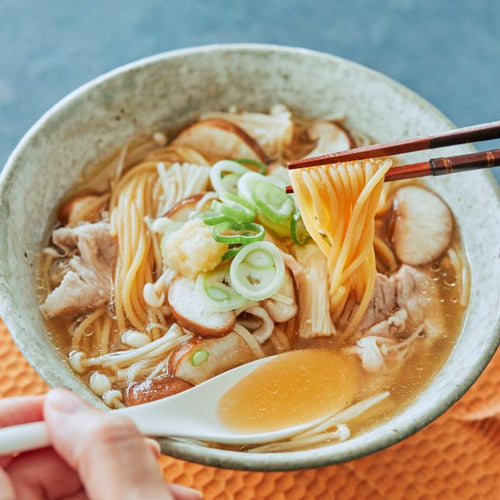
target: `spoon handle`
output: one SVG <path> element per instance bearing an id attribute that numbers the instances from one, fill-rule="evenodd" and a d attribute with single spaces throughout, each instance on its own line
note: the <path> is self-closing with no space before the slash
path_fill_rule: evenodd
<path id="1" fill-rule="evenodd" d="M 28 451 L 43 448 L 51 445 L 47 427 L 44 421 L 43 421 L 0 428 L 0 456 L 7 455 L 14 453 Z M 142 434 L 149 435 L 155 435 L 155 431 L 148 432 L 148 424 L 145 425 L 136 419 L 132 418 Z"/>
<path id="2" fill-rule="evenodd" d="M 7 455 L 17 452 L 21 452 L 46 447 L 50 445 L 50 441 L 47 427 L 44 422 L 37 422 L 26 424 L 13 426 L 0 429 L 0 456 Z"/>

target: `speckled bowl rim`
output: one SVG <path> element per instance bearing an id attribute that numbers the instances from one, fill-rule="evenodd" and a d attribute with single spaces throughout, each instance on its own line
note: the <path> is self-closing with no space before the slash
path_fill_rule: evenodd
<path id="1" fill-rule="evenodd" d="M 384 449 L 412 435 L 440 416 L 467 391 L 485 368 L 500 344 L 500 316 L 497 320 L 493 328 L 497 335 L 482 353 L 464 376 L 460 384 L 450 389 L 446 397 L 435 402 L 427 413 L 399 429 L 398 433 L 386 432 L 354 448 L 339 453 L 328 447 L 296 452 L 262 454 L 223 450 L 208 448 L 185 442 L 168 439 L 160 440 L 163 452 L 175 457 L 211 466 L 247 470 L 270 471 L 281 471 L 320 467 L 353 460 Z M 32 137 L 44 127 L 49 119 L 53 119 L 67 107 L 72 101 L 101 83 L 131 70 L 137 70 L 164 60 L 179 58 L 193 54 L 201 54 L 214 51 L 236 51 L 240 50 L 271 51 L 278 53 L 295 53 L 326 61 L 335 61 L 372 76 L 386 84 L 402 96 L 405 100 L 412 101 L 451 128 L 455 128 L 453 123 L 435 107 L 427 101 L 403 85 L 372 69 L 339 57 L 307 49 L 266 44 L 242 44 L 216 44 L 171 51 L 147 57 L 117 68 L 94 79 L 73 91 L 48 110 L 29 130 L 20 141 L 10 156 L 0 176 L 0 201 L 9 187 L 16 160 L 29 145 Z M 48 370 L 32 358 L 28 345 L 16 335 L 16 324 L 18 320 L 15 310 L 16 306 L 8 297 L 0 296 L 0 308 L 4 320 L 16 344 L 41 377 L 50 383 Z M 476 174 L 482 176 L 496 194 L 497 207 L 500 214 L 500 188 L 491 172 L 481 172 Z M 0 282 L 5 280 L 0 276 Z"/>

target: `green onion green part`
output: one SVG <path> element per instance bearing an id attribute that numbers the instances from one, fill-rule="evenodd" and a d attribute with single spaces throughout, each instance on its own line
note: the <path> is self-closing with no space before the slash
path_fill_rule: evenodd
<path id="1" fill-rule="evenodd" d="M 214 210 L 207 210 L 209 211 L 199 212 L 194 215 L 193 218 L 200 219 L 207 225 L 211 225 L 212 226 L 222 222 L 226 222 L 230 220 L 224 215 Z"/>
<path id="2" fill-rule="evenodd" d="M 294 203 L 292 198 L 281 188 L 273 184 L 266 182 L 256 182 L 251 192 L 252 197 L 260 212 L 276 223 L 284 222 L 288 219 L 294 210 Z"/>
<path id="3" fill-rule="evenodd" d="M 191 360 L 191 362 L 194 367 L 198 366 L 205 362 L 208 358 L 210 353 L 208 351 L 204 350 L 198 350 L 192 355 Z"/>
<path id="4" fill-rule="evenodd" d="M 229 278 L 230 269 L 230 265 L 223 265 L 210 272 L 204 273 L 200 273 L 196 282 L 196 287 L 197 293 L 207 310 L 217 312 L 224 312 L 240 308 L 246 305 L 248 301 L 234 290 L 230 283 L 230 276 Z"/>
<path id="5" fill-rule="evenodd" d="M 256 216 L 256 211 L 253 205 L 237 195 L 229 193 L 221 193 L 220 198 L 223 202 L 216 205 L 216 210 L 235 222 L 241 223 L 242 222 L 253 222 Z"/>
<path id="6" fill-rule="evenodd" d="M 250 223 L 223 222 L 214 226 L 212 233 L 214 239 L 219 242 L 229 244 L 240 244 L 244 245 L 250 243 L 260 241 L 264 238 L 265 234 L 264 228 L 260 224 Z"/>
<path id="7" fill-rule="evenodd" d="M 311 238 L 303 222 L 301 215 L 298 210 L 293 216 L 291 220 L 290 228 L 291 234 L 293 240 L 297 245 L 302 246 Z"/>
<path id="8" fill-rule="evenodd" d="M 222 257 L 222 262 L 224 262 L 234 257 L 243 247 L 244 246 L 236 246 L 238 247 L 231 248 L 227 251 L 226 251 Z"/>

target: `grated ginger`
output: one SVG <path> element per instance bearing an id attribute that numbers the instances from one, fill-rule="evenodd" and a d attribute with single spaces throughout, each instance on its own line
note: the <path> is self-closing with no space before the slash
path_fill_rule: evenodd
<path id="1" fill-rule="evenodd" d="M 186 277 L 195 278 L 202 272 L 207 272 L 213 270 L 221 263 L 222 257 L 229 248 L 227 244 L 216 242 L 212 236 L 212 228 L 206 225 L 200 220 L 192 220 L 185 223 L 182 228 L 174 232 L 165 239 L 162 245 L 162 253 L 166 264 Z"/>

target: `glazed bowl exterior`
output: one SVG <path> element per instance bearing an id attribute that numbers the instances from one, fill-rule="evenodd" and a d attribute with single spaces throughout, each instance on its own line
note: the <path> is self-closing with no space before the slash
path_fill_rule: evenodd
<path id="1" fill-rule="evenodd" d="M 76 90 L 48 111 L 27 133 L 10 157 L 1 175 L 0 198 L 0 311 L 15 341 L 27 359 L 50 386 L 68 387 L 96 406 L 104 405 L 74 374 L 62 354 L 52 342 L 39 312 L 35 276 L 41 249 L 54 222 L 57 205 L 88 173 L 96 162 L 117 150 L 128 140 L 140 134 L 176 127 L 193 120 L 203 111 L 224 110 L 233 105 L 250 110 L 268 110 L 273 104 L 282 103 L 301 116 L 312 118 L 335 115 L 346 117 L 346 126 L 366 133 L 379 142 L 443 131 L 454 127 L 437 109 L 403 86 L 372 70 L 333 56 L 297 48 L 243 44 L 208 46 L 165 53 L 135 62 L 104 75 Z M 219 467 L 261 470 L 284 470 L 315 467 L 351 460 L 387 447 L 418 431 L 450 407 L 471 385 L 488 363 L 499 344 L 500 206 L 497 183 L 489 172 L 477 172 L 430 179 L 429 183 L 450 205 L 460 228 L 471 273 L 470 303 L 461 334 L 447 362 L 417 399 L 392 419 L 349 440 L 306 451 L 271 454 L 256 454 L 202 447 L 194 444 L 166 439 L 161 440 L 163 452 L 180 458 Z M 469 146 L 461 146 L 434 153 L 466 153 L 473 149 Z M 411 160 L 427 159 L 429 153 L 413 154 Z"/>

